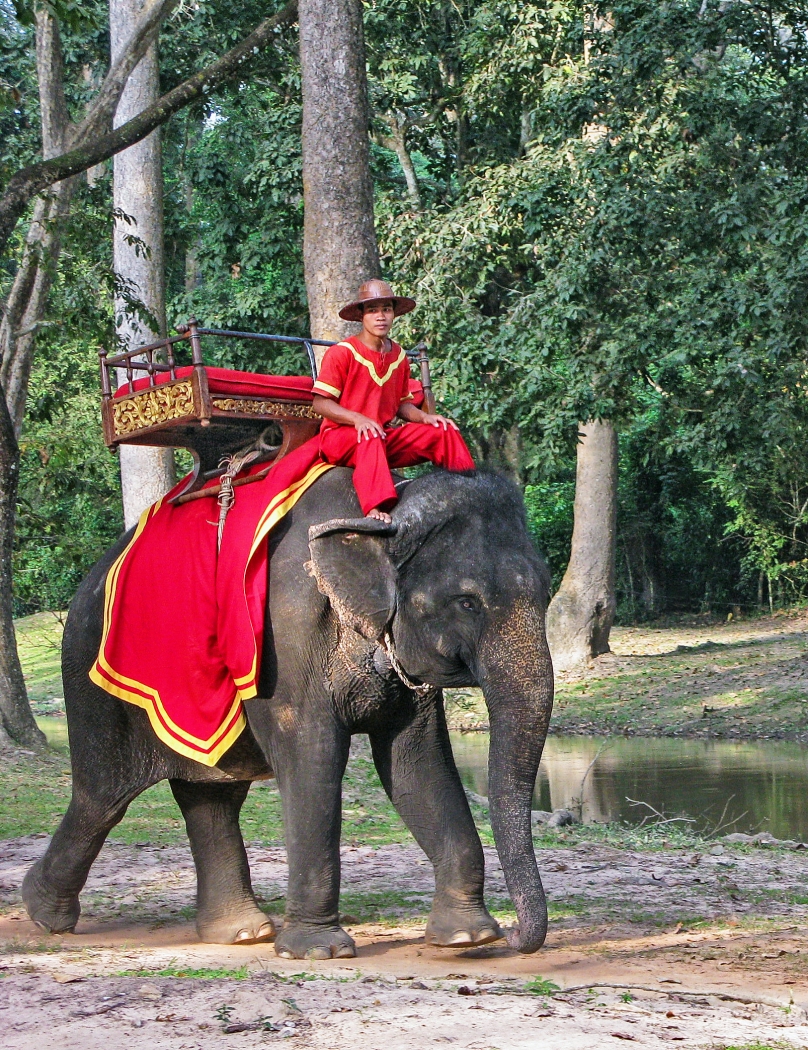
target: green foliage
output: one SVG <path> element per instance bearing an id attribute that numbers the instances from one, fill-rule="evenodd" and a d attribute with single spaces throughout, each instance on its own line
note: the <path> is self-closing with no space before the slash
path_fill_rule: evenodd
<path id="1" fill-rule="evenodd" d="M 559 985 L 553 981 L 537 975 L 526 982 L 525 989 L 530 993 L 542 996 L 551 996 L 562 990 Z"/>
<path id="2" fill-rule="evenodd" d="M 552 572 L 554 590 L 558 587 L 569 557 L 573 523 L 574 477 L 557 482 L 543 482 L 525 487 L 525 502 L 529 531 Z"/>
<path id="3" fill-rule="evenodd" d="M 211 980 L 227 979 L 232 980 L 246 980 L 249 976 L 249 971 L 246 965 L 236 968 L 180 968 L 176 966 L 169 966 L 158 970 L 142 968 L 138 969 L 120 971 L 114 976 L 147 978 L 166 977 Z"/>
<path id="4" fill-rule="evenodd" d="M 386 275 L 420 303 L 396 328 L 402 342 L 430 341 L 436 393 L 469 433 L 479 460 L 505 468 L 526 487 L 530 526 L 558 581 L 568 558 L 576 423 L 594 416 L 613 418 L 621 431 L 618 581 L 622 618 L 757 602 L 759 578 L 779 604 L 808 596 L 808 493 L 803 485 L 808 341 L 808 8 L 786 0 L 767 6 L 684 0 L 654 6 L 637 0 L 586 7 L 575 0 L 520 4 L 512 0 L 370 0 L 364 4 L 378 229 Z M 287 33 L 238 81 L 174 119 L 164 131 L 169 322 L 194 314 L 210 325 L 303 334 L 308 324 L 302 269 L 302 194 L 300 77 L 294 33 Z M 53 294 L 35 373 L 24 445 L 16 592 L 19 611 L 65 604 L 81 573 L 119 529 L 114 465 L 94 436 L 94 346 L 111 338 L 110 185 L 106 178 L 79 195 Z M 0 1 L 0 179 L 37 155 L 39 121 L 29 3 Z M 263 4 L 205 0 L 179 12 L 162 28 L 163 81 L 167 88 L 234 42 L 267 13 Z M 53 1 L 62 24 L 69 108 L 78 116 L 89 89 L 85 69 L 97 78 L 107 62 L 103 5 Z M 245 346 L 216 348 L 217 364 L 293 373 L 307 367 L 300 353 Z M 420 207 L 410 197 L 401 163 L 404 148 L 419 180 Z M 6 294 L 15 268 L 10 257 L 0 270 L 0 294 Z"/>
<path id="5" fill-rule="evenodd" d="M 96 348 L 110 339 L 114 278 L 110 270 L 111 220 L 103 205 L 104 187 L 80 192 L 52 293 L 52 314 L 38 338 L 38 352 L 30 381 L 27 420 L 21 443 L 21 473 L 14 561 L 15 604 L 18 615 L 45 609 L 67 609 L 76 587 L 89 568 L 122 531 L 118 462 L 104 446 L 101 433 Z"/>

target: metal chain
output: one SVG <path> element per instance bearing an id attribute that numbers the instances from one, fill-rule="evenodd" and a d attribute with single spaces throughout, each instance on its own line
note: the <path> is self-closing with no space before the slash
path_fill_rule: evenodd
<path id="1" fill-rule="evenodd" d="M 389 660 L 394 671 L 405 686 L 420 696 L 425 697 L 433 693 L 437 693 L 439 687 L 426 683 L 418 685 L 409 678 L 403 669 L 395 653 L 391 632 L 387 628 L 381 640 L 382 647 Z"/>

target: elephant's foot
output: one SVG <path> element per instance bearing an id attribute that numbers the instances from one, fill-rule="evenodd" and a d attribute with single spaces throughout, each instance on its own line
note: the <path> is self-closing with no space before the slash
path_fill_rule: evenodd
<path id="1" fill-rule="evenodd" d="M 276 954 L 285 959 L 305 959 L 322 960 L 334 958 L 339 959 L 352 958 L 357 955 L 353 939 L 340 926 L 288 925 L 278 934 L 275 945 Z"/>
<path id="2" fill-rule="evenodd" d="M 435 946 L 461 948 L 479 946 L 501 939 L 505 935 L 498 924 L 483 905 L 474 905 L 462 906 L 455 904 L 441 904 L 434 902 L 425 933 L 425 942 Z"/>
<path id="3" fill-rule="evenodd" d="M 57 934 L 74 932 L 81 910 L 78 895 L 61 898 L 47 891 L 40 878 L 41 860 L 29 870 L 24 879 L 22 887 L 22 898 L 31 919 L 40 927 L 48 932 Z"/>
<path id="4" fill-rule="evenodd" d="M 196 926 L 200 938 L 203 942 L 233 945 L 250 945 L 275 940 L 276 930 L 273 921 L 255 905 L 246 904 L 224 916 L 215 917 L 198 914 Z"/>

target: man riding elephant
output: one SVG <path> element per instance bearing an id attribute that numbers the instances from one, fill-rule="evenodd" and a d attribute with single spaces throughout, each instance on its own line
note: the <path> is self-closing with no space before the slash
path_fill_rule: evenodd
<path id="1" fill-rule="evenodd" d="M 409 362 L 402 348 L 388 337 L 394 318 L 412 310 L 416 305 L 413 299 L 393 295 L 391 287 L 381 280 L 369 280 L 360 287 L 356 299 L 339 310 L 341 319 L 362 323 L 362 332 L 328 348 L 313 388 L 315 410 L 324 416 L 320 442 L 320 453 L 327 462 L 354 468 L 353 480 L 363 513 L 388 523 L 392 520 L 388 512 L 398 498 L 390 468 L 413 466 L 427 461 L 454 471 L 474 469 L 474 463 L 456 424 L 448 418 L 420 410 L 412 402 Z M 404 425 L 390 426 L 395 419 L 404 421 Z"/>
<path id="2" fill-rule="evenodd" d="M 22 894 L 32 919 L 54 933 L 73 930 L 80 914 L 79 894 L 107 835 L 141 791 L 166 778 L 184 816 L 197 872 L 197 930 L 204 941 L 250 944 L 275 938 L 278 955 L 291 958 L 351 957 L 356 949 L 339 922 L 341 786 L 353 733 L 368 734 L 379 778 L 399 814 L 434 866 L 436 889 L 425 937 L 432 944 L 460 947 L 487 943 L 503 935 L 484 905 L 484 855 L 450 748 L 441 688 L 479 685 L 490 714 L 489 792 L 491 824 L 518 925 L 507 938 L 521 952 L 537 951 L 547 934 L 547 909 L 532 843 L 531 798 L 552 708 L 553 678 L 544 625 L 550 577 L 528 534 L 521 494 L 509 481 L 491 473 L 438 471 L 398 484 L 389 522 L 363 516 L 350 469 L 330 468 L 296 500 L 269 535 L 269 579 L 256 689 L 243 702 L 244 729 L 208 765 L 177 751 L 155 732 L 145 707 L 125 702 L 90 678 L 105 631 L 105 586 L 134 537 L 130 532 L 98 562 L 78 591 L 68 615 L 63 644 L 63 674 L 73 774 L 72 801 L 46 852 L 26 875 Z M 281 797 L 289 870 L 286 914 L 279 930 L 255 903 L 238 816 L 252 780 L 275 776 Z"/>

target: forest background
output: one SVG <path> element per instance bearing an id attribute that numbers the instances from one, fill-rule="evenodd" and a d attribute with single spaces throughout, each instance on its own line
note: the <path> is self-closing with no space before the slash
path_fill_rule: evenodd
<path id="1" fill-rule="evenodd" d="M 461 424 L 482 463 L 507 471 L 524 487 L 531 525 L 558 584 L 570 554 L 577 421 L 599 416 L 614 421 L 619 431 L 618 615 L 624 622 L 673 612 L 726 611 L 802 601 L 808 593 L 808 493 L 804 451 L 808 373 L 808 8 L 798 4 L 673 0 L 667 3 L 368 0 L 364 6 L 377 229 L 385 277 L 420 305 L 395 331 L 405 345 L 428 339 L 438 397 Z M 293 29 L 239 79 L 184 110 L 163 128 L 169 321 L 195 316 L 216 327 L 306 335 L 308 318 L 303 271 L 300 71 Z M 114 291 L 123 291 L 112 265 L 111 163 L 94 168 L 78 188 L 37 349 L 23 436 L 14 581 L 16 614 L 66 607 L 82 575 L 123 528 L 117 462 L 102 445 L 96 349 L 115 345 Z M 0 0 L 0 182 L 39 155 L 40 131 L 32 28 L 10 0 Z M 166 90 L 245 36 L 274 5 L 199 0 L 181 3 L 161 31 L 161 84 Z M 70 107 L 77 113 L 109 59 L 105 3 L 60 4 Z M 305 372 L 305 362 L 293 354 L 229 349 L 215 363 L 261 371 Z M 23 223 L 12 251 L 0 263 L 0 296 L 7 295 L 22 247 Z"/>

